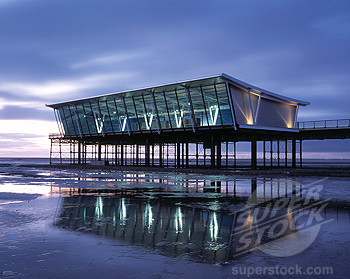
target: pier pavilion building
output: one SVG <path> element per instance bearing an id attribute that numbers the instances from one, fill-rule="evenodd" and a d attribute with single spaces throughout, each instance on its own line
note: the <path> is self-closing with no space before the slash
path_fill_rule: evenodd
<path id="1" fill-rule="evenodd" d="M 305 101 L 298 100 L 265 90 L 234 78 L 226 74 L 213 76 L 133 90 L 113 93 L 87 98 L 46 105 L 53 109 L 57 121 L 59 133 L 50 135 L 51 142 L 50 161 L 58 160 L 62 163 L 66 162 L 78 164 L 103 164 L 174 167 L 199 167 L 222 168 L 237 167 L 236 142 L 247 141 L 251 144 L 250 166 L 255 169 L 258 164 L 257 141 L 263 142 L 262 159 L 263 166 L 283 165 L 295 167 L 301 159 L 301 142 L 297 142 L 298 127 L 297 122 L 298 108 L 310 104 Z"/>

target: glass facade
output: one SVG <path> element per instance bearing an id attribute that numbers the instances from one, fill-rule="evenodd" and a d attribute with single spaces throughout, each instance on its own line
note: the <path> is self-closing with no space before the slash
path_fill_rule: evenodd
<path id="1" fill-rule="evenodd" d="M 58 118 L 64 128 L 65 135 L 70 136 L 95 135 L 101 135 L 117 133 L 129 133 L 135 131 L 144 131 L 173 130 L 187 128 L 194 128 L 228 125 L 233 125 L 232 114 L 225 82 L 212 84 L 198 85 L 186 87 L 163 86 L 159 91 L 156 90 L 160 88 L 154 88 L 155 91 L 147 90 L 141 90 L 104 96 L 97 98 L 76 101 L 68 104 L 59 105 L 56 109 L 59 116 Z"/>

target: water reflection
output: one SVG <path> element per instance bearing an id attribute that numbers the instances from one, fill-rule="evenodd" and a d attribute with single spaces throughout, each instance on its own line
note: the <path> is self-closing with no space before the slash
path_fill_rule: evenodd
<path id="1" fill-rule="evenodd" d="M 263 235 L 259 235 L 258 226 L 259 222 L 276 222 L 284 219 L 293 229 L 285 230 L 281 237 L 297 232 L 297 225 L 292 212 L 280 211 L 277 216 L 278 220 L 267 220 L 264 211 L 255 209 L 265 209 L 264 203 L 250 210 L 249 206 L 256 205 L 259 199 L 263 200 L 267 199 L 257 191 L 257 182 L 254 178 L 251 182 L 251 194 L 245 199 L 236 199 L 231 197 L 224 201 L 209 195 L 207 200 L 193 196 L 188 200 L 168 197 L 164 194 L 156 196 L 138 195 L 128 192 L 115 192 L 111 194 L 91 192 L 66 194 L 62 199 L 62 203 L 56 225 L 60 227 L 124 241 L 131 244 L 138 244 L 153 248 L 161 253 L 171 256 L 183 256 L 195 260 L 211 263 L 221 264 L 231 260 L 236 256 L 248 251 L 267 240 L 267 233 L 272 233 L 267 231 Z M 245 238 L 248 231 L 249 245 L 242 245 L 241 241 Z M 240 219 L 245 221 L 243 226 L 239 224 Z M 288 198 L 293 199 L 296 191 Z M 216 185 L 214 181 L 210 186 Z"/>

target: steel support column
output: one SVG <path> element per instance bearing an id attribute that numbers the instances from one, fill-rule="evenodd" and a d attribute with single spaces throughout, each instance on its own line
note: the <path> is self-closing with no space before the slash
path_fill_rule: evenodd
<path id="1" fill-rule="evenodd" d="M 264 139 L 263 144 L 263 165 L 265 168 L 266 164 L 266 142 Z"/>
<path id="2" fill-rule="evenodd" d="M 272 169 L 273 166 L 273 142 L 271 139 L 270 144 L 270 163 Z"/>
<path id="3" fill-rule="evenodd" d="M 234 141 L 234 146 L 233 144 L 234 148 L 234 168 L 238 167 L 237 166 L 237 162 L 236 155 L 237 155 L 236 148 L 236 141 Z"/>
<path id="4" fill-rule="evenodd" d="M 78 147 L 78 163 L 80 166 L 81 162 L 81 142 L 79 141 L 77 141 Z"/>
<path id="5" fill-rule="evenodd" d="M 102 159 L 101 153 L 102 147 L 101 148 L 101 143 L 99 140 L 98 145 L 98 161 L 101 161 Z"/>
<path id="6" fill-rule="evenodd" d="M 159 143 L 159 166 L 162 167 L 163 165 L 163 149 L 162 151 L 163 147 L 163 144 L 161 143 Z"/>
<path id="7" fill-rule="evenodd" d="M 219 169 L 221 168 L 221 142 L 220 139 L 217 143 L 217 157 L 216 168 Z"/>
<path id="8" fill-rule="evenodd" d="M 124 164 L 124 147 L 123 142 L 124 141 L 120 140 L 120 165 L 123 166 Z"/>
<path id="9" fill-rule="evenodd" d="M 288 140 L 285 140 L 285 165 L 286 169 L 288 165 L 288 159 L 287 161 L 288 157 Z"/>
<path id="10" fill-rule="evenodd" d="M 136 166 L 139 166 L 139 144 L 136 144 Z"/>
<path id="11" fill-rule="evenodd" d="M 49 163 L 51 166 L 52 162 L 52 151 L 53 139 L 51 139 L 50 142 L 50 159 Z"/>
<path id="12" fill-rule="evenodd" d="M 115 147 L 115 155 L 114 153 L 115 157 L 115 165 L 118 165 L 118 146 L 116 143 L 114 149 Z"/>
<path id="13" fill-rule="evenodd" d="M 177 138 L 176 149 L 176 167 L 179 168 L 180 168 L 180 143 L 179 138 Z"/>
<path id="14" fill-rule="evenodd" d="M 292 139 L 292 168 L 296 168 L 296 139 Z"/>
<path id="15" fill-rule="evenodd" d="M 280 167 L 280 142 L 281 141 L 277 140 L 277 166 Z"/>
<path id="16" fill-rule="evenodd" d="M 211 138 L 211 168 L 214 169 L 215 167 L 215 141 L 213 135 Z"/>
<path id="17" fill-rule="evenodd" d="M 254 171 L 257 167 L 257 146 L 256 135 L 253 135 L 251 142 L 251 167 Z"/>
<path id="18" fill-rule="evenodd" d="M 302 168 L 302 140 L 300 140 L 300 145 L 299 149 L 301 150 L 299 150 L 300 154 L 300 168 Z"/>
<path id="19" fill-rule="evenodd" d="M 186 151 L 185 149 L 186 155 L 186 168 L 190 167 L 189 166 L 189 144 L 187 141 L 185 144 Z"/>

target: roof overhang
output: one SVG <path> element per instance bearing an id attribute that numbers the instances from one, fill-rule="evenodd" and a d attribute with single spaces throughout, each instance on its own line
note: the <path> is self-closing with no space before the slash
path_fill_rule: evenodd
<path id="1" fill-rule="evenodd" d="M 311 104 L 308 102 L 302 101 L 291 98 L 274 93 L 257 87 L 232 77 L 226 74 L 222 73 L 221 75 L 217 75 L 196 79 L 181 81 L 173 83 L 159 85 L 137 89 L 110 93 L 102 95 L 86 98 L 79 99 L 46 105 L 46 106 L 54 109 L 65 105 L 72 104 L 77 104 L 88 100 L 92 101 L 97 99 L 104 98 L 108 99 L 120 94 L 124 94 L 124 95 L 140 93 L 145 92 L 156 92 L 169 91 L 185 87 L 193 87 L 201 85 L 203 86 L 212 84 L 216 83 L 227 82 L 233 85 L 260 95 L 264 97 L 275 99 L 275 100 L 292 104 L 305 106 Z"/>
<path id="2" fill-rule="evenodd" d="M 303 101 L 291 98 L 281 95 L 265 90 L 255 86 L 242 81 L 232 77 L 224 73 L 222 73 L 222 77 L 229 81 L 232 85 L 237 85 L 244 88 L 248 91 L 251 90 L 254 94 L 254 92 L 259 94 L 259 95 L 276 98 L 282 101 L 286 101 L 294 104 L 303 106 L 310 105 L 310 102 Z"/>

